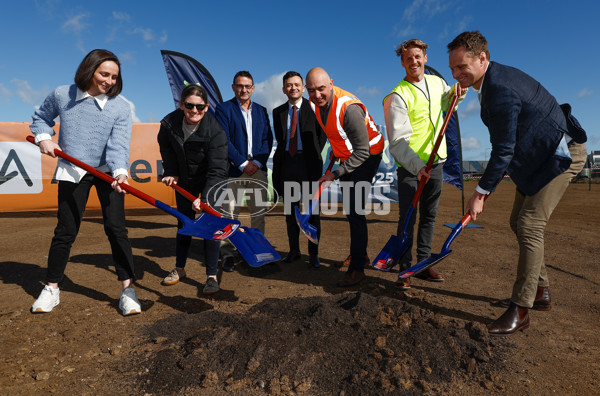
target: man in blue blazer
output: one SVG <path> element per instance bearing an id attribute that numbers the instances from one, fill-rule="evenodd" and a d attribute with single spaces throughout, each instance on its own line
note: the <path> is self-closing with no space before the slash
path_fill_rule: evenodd
<path id="1" fill-rule="evenodd" d="M 216 106 L 215 115 L 227 134 L 229 159 L 229 180 L 228 187 L 234 198 L 238 196 L 238 190 L 247 189 L 244 195 L 250 212 L 252 228 L 258 228 L 264 235 L 265 229 L 265 207 L 268 203 L 267 190 L 268 185 L 267 172 L 267 162 L 272 148 L 273 138 L 267 111 L 265 107 L 251 101 L 251 97 L 254 90 L 253 78 L 248 71 L 239 71 L 234 77 L 232 87 L 235 97 L 228 101 L 220 103 Z M 222 245 L 221 253 L 223 258 L 223 270 L 230 272 L 234 269 L 234 254 L 235 250 L 232 244 L 227 240 Z M 231 201 L 229 205 L 229 212 L 235 220 L 239 217 L 241 202 Z"/>
<path id="2" fill-rule="evenodd" d="M 584 166 L 587 152 L 585 147 L 586 133 L 571 114 L 569 105 L 558 105 L 555 99 L 540 83 L 520 70 L 491 61 L 485 37 L 477 31 L 460 33 L 448 46 L 450 66 L 453 76 L 463 88 L 472 86 L 477 94 L 481 105 L 481 118 L 489 130 L 492 149 L 487 167 L 467 206 L 474 221 L 483 210 L 484 200 L 506 173 L 511 177 L 517 188 L 510 220 L 511 228 L 516 235 L 519 245 L 517 276 L 510 299 L 500 300 L 500 305 L 509 307 L 505 313 L 487 327 L 490 335 L 507 335 L 529 328 L 529 309 L 549 310 L 551 306 L 548 276 L 544 261 L 544 230 L 551 214 L 563 195 L 571 179 L 579 173 Z"/>

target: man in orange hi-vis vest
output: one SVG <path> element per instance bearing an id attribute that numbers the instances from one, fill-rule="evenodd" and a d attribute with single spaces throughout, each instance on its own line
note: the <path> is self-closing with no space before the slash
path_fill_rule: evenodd
<path id="1" fill-rule="evenodd" d="M 334 154 L 341 162 L 340 166 L 331 173 L 321 177 L 318 183 L 324 183 L 324 189 L 335 179 L 339 179 L 343 192 L 344 206 L 349 224 L 351 237 L 349 267 L 343 278 L 337 283 L 337 287 L 348 287 L 356 285 L 365 278 L 364 265 L 367 254 L 368 232 L 365 211 L 372 180 L 378 169 L 384 147 L 384 139 L 363 103 L 354 95 L 333 85 L 333 81 L 325 70 L 316 66 L 308 72 L 306 78 L 306 86 L 317 120 L 327 136 Z"/>

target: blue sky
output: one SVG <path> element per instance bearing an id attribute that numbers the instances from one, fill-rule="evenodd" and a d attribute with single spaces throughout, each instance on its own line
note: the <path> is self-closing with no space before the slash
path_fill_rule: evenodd
<path id="1" fill-rule="evenodd" d="M 172 97 L 160 53 L 161 48 L 184 53 L 200 61 L 214 77 L 225 100 L 232 97 L 231 79 L 238 70 L 250 70 L 257 85 L 253 99 L 271 109 L 285 100 L 281 90 L 281 77 L 287 70 L 295 70 L 304 75 L 313 66 L 325 67 L 337 85 L 357 95 L 366 105 L 378 124 L 384 124 L 382 99 L 406 75 L 394 51 L 399 42 L 418 37 L 429 44 L 428 65 L 438 70 L 450 84 L 454 82 L 448 68 L 447 43 L 464 30 L 480 30 L 488 40 L 492 60 L 522 69 L 542 83 L 561 103 L 569 102 L 588 134 L 588 151 L 600 149 L 600 83 L 597 74 L 600 67 L 598 8 L 593 1 L 454 1 L 412 0 L 388 2 L 345 1 L 255 2 L 227 1 L 218 2 L 112 1 L 93 2 L 79 1 L 39 0 L 35 1 L 13 1 L 3 5 L 3 22 L 0 26 L 3 54 L 0 58 L 0 122 L 29 122 L 35 109 L 55 86 L 72 83 L 75 70 L 85 54 L 95 48 L 106 48 L 117 54 L 121 60 L 124 83 L 123 95 L 133 104 L 136 122 L 157 122 L 173 109 Z M 464 159 L 481 160 L 488 156 L 490 145 L 487 130 L 479 118 L 479 104 L 472 90 L 459 109 Z"/>

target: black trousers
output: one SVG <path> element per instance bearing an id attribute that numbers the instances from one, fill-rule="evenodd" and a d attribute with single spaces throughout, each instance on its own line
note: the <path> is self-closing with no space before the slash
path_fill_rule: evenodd
<path id="1" fill-rule="evenodd" d="M 352 172 L 341 176 L 339 180 L 345 182 L 351 181 L 352 186 L 344 192 L 344 206 L 349 203 L 347 215 L 346 216 L 350 226 L 350 247 L 351 261 L 349 267 L 348 272 L 355 271 L 364 272 L 364 259 L 367 253 L 368 239 L 368 230 L 366 216 L 360 213 L 365 211 L 370 189 L 357 188 L 355 183 L 362 182 L 367 182 L 370 186 L 374 177 L 377 172 L 381 159 L 381 155 L 371 155 L 367 160 Z M 357 194 L 360 194 L 360 202 L 357 201 Z"/>
<path id="2" fill-rule="evenodd" d="M 308 176 L 306 160 L 302 152 L 298 153 L 292 158 L 286 150 L 284 157 L 281 171 L 284 182 L 295 182 L 300 184 L 305 181 L 310 181 Z M 299 239 L 300 233 L 300 229 L 297 223 L 295 213 L 295 207 L 299 206 L 300 200 L 295 200 L 291 202 L 291 214 L 286 214 L 286 222 L 288 239 L 290 251 L 295 251 L 300 252 Z M 310 216 L 308 222 L 317 229 L 317 237 L 320 238 L 321 229 L 320 224 L 320 217 L 318 213 Z M 310 255 L 318 255 L 318 245 L 308 240 L 308 251 Z"/>
<path id="3" fill-rule="evenodd" d="M 206 276 L 217 275 L 218 271 L 218 264 L 220 248 L 220 240 L 210 240 L 204 239 L 203 242 L 205 267 L 206 267 Z M 183 268 L 185 267 L 191 245 L 192 237 L 190 236 L 176 233 L 176 267 Z M 176 200 L 177 210 L 192 220 L 196 218 L 196 212 L 193 210 L 191 202 L 180 194 L 176 192 Z M 200 192 L 199 186 L 182 183 L 180 186 L 193 195 L 197 197 Z M 177 229 L 183 228 L 183 222 L 178 220 Z"/>
<path id="4" fill-rule="evenodd" d="M 46 281 L 50 283 L 58 283 L 63 280 L 65 268 L 69 258 L 71 248 L 79 231 L 83 215 L 88 199 L 91 187 L 95 186 L 102 210 L 104 229 L 111 247 L 113 261 L 119 281 L 135 278 L 132 250 L 125 224 L 124 195 L 114 190 L 108 183 L 97 178 L 90 174 L 86 174 L 79 183 L 75 183 L 64 181 L 59 181 L 58 188 L 58 210 L 57 215 L 58 223 L 55 229 L 49 252 Z"/>

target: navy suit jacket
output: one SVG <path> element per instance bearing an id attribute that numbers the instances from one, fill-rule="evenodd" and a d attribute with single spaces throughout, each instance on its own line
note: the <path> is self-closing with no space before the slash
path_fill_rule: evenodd
<path id="1" fill-rule="evenodd" d="M 307 174 L 310 181 L 317 181 L 322 175 L 323 160 L 322 162 L 321 152 L 326 142 L 327 137 L 318 124 L 314 112 L 311 108 L 310 103 L 307 99 L 303 98 L 300 108 L 299 126 L 300 132 L 299 137 L 302 143 L 303 153 L 307 168 Z M 273 125 L 274 133 L 277 145 L 273 159 L 273 171 L 272 178 L 274 187 L 279 194 L 283 194 L 283 181 L 282 171 L 288 136 L 288 128 L 287 124 L 289 108 L 288 101 L 273 110 Z"/>
<path id="2" fill-rule="evenodd" d="M 492 147 L 489 163 L 479 183 L 480 187 L 488 191 L 493 191 L 505 172 L 509 174 L 519 190 L 526 195 L 532 195 L 536 193 L 554 178 L 569 168 L 572 161 L 568 158 L 555 155 L 556 150 L 565 132 L 569 131 L 569 135 L 578 143 L 584 143 L 586 139 L 584 130 L 571 128 L 572 121 L 553 96 L 537 81 L 520 70 L 494 62 L 490 62 L 481 87 L 481 119 L 488 128 Z"/>
<path id="3" fill-rule="evenodd" d="M 227 134 L 228 142 L 228 152 L 230 165 L 229 170 L 230 177 L 239 177 L 243 173 L 239 169 L 240 165 L 248 160 L 248 134 L 243 115 L 236 97 L 230 100 L 218 104 L 215 111 L 215 116 Z M 251 109 L 252 123 L 252 159 L 261 163 L 261 170 L 267 171 L 267 162 L 272 148 L 273 136 L 266 108 L 252 101 Z"/>

